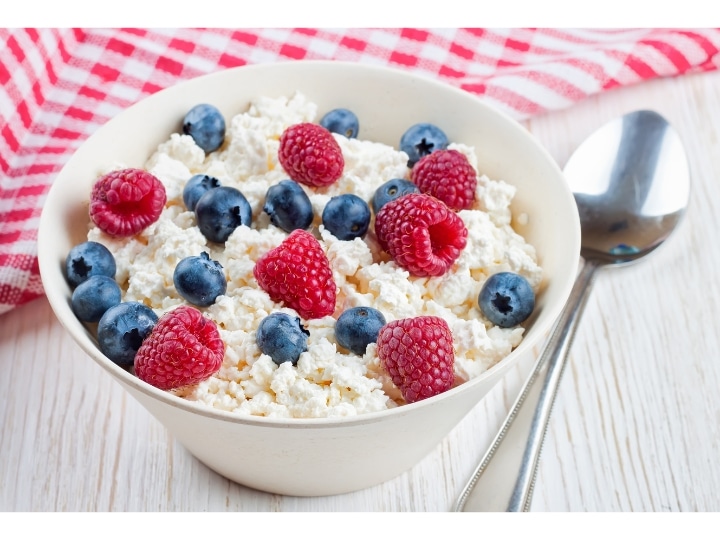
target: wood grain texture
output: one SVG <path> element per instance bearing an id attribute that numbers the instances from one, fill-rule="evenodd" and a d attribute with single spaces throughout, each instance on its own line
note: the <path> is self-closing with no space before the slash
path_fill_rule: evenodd
<path id="1" fill-rule="evenodd" d="M 628 268 L 601 271 L 584 313 L 558 395 L 543 452 L 532 507 L 532 511 L 720 511 L 720 339 L 718 335 L 720 244 L 720 73 L 711 73 L 649 82 L 592 97 L 571 108 L 530 120 L 525 124 L 562 166 L 576 146 L 599 125 L 622 113 L 641 108 L 653 108 L 668 118 L 685 141 L 692 171 L 691 207 L 677 234 L 645 262 Z M 65 333 L 44 299 L 39 299 L 0 317 L 0 511 L 448 511 L 507 413 L 531 366 L 521 364 L 487 396 L 427 458 L 403 475 L 380 486 L 341 496 L 310 498 L 284 497 L 258 492 L 227 481 L 197 461 L 166 433 L 165 429 L 79 349 Z"/>

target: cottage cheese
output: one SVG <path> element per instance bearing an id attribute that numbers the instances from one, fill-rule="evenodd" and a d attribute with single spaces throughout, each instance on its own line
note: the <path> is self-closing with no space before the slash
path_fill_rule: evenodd
<path id="1" fill-rule="evenodd" d="M 380 366 L 373 343 L 362 357 L 343 351 L 334 338 L 334 322 L 342 311 L 353 306 L 371 306 L 381 311 L 388 321 L 421 315 L 438 315 L 447 321 L 454 337 L 456 385 L 477 376 L 509 354 L 522 340 L 523 328 L 505 329 L 493 326 L 480 312 L 476 299 L 485 280 L 492 273 L 507 270 L 523 274 L 537 290 L 542 274 L 533 248 L 511 228 L 510 204 L 516 188 L 506 183 L 479 175 L 475 208 L 458 212 L 469 230 L 467 245 L 451 271 L 442 277 L 417 278 L 397 266 L 379 246 L 372 230 L 362 239 L 341 242 L 321 225 L 322 209 L 332 196 L 350 191 L 369 202 L 378 186 L 393 178 L 408 177 L 407 154 L 380 143 L 335 136 L 346 160 L 343 175 L 334 185 L 318 189 L 305 187 L 316 213 L 313 228 L 327 254 L 338 290 L 336 312 L 331 316 L 303 322 L 310 333 L 307 350 L 294 367 L 290 362 L 278 366 L 258 349 L 254 334 L 261 320 L 275 310 L 297 315 L 293 310 L 275 302 L 255 283 L 253 269 L 256 259 L 282 242 L 288 234 L 272 225 L 262 210 L 266 189 L 287 176 L 277 161 L 278 140 L 285 127 L 297 122 L 316 121 L 317 106 L 299 93 L 289 98 L 260 98 L 230 121 L 223 149 L 206 156 L 188 135 L 174 134 L 158 148 L 145 166 L 164 183 L 169 201 L 159 220 L 141 233 L 129 239 L 112 238 L 93 226 L 87 238 L 107 245 L 116 257 L 118 281 L 124 292 L 124 300 L 144 302 L 160 315 L 185 302 L 173 288 L 173 271 L 180 259 L 205 252 L 222 264 L 227 278 L 227 292 L 203 312 L 216 322 L 227 349 L 221 370 L 202 383 L 174 391 L 179 396 L 217 409 L 250 415 L 303 418 L 349 416 L 403 405 L 402 397 Z M 253 226 L 239 226 L 223 246 L 208 242 L 196 226 L 194 214 L 186 209 L 181 198 L 184 184 L 192 175 L 200 173 L 216 176 L 223 184 L 239 188 L 252 206 Z M 477 161 L 473 148 L 454 143 L 451 147 L 463 152 L 477 171 Z"/>

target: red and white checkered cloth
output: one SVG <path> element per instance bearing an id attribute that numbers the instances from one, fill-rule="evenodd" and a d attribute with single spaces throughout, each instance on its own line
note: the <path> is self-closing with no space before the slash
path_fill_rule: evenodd
<path id="1" fill-rule="evenodd" d="M 519 119 L 562 108 L 600 92 L 650 79 L 719 69 L 720 29 L 313 29 L 297 29 L 0 29 L 0 314 L 44 294 L 38 271 L 36 243 L 38 223 L 45 195 L 59 170 L 84 140 L 110 118 L 137 101 L 165 87 L 207 73 L 241 65 L 307 59 L 353 61 L 401 68 L 448 83 L 480 96 L 486 102 Z"/>

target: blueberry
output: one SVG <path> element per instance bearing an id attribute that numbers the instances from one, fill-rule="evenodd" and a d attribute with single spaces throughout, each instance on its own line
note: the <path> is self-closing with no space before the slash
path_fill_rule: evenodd
<path id="1" fill-rule="evenodd" d="M 356 138 L 359 131 L 359 121 L 354 112 L 344 108 L 336 108 L 326 113 L 320 120 L 319 124 L 331 132 L 339 134 L 349 138 Z"/>
<path id="2" fill-rule="evenodd" d="M 76 287 L 72 294 L 71 301 L 72 310 L 79 320 L 86 322 L 98 322 L 107 309 L 121 302 L 121 291 L 119 286 L 113 278 L 102 275 L 93 275 Z"/>
<path id="3" fill-rule="evenodd" d="M 204 307 L 212 305 L 218 296 L 225 294 L 227 287 L 227 281 L 220 263 L 211 259 L 208 253 L 204 252 L 197 256 L 191 256 L 184 258 L 176 265 L 173 276 L 174 285 L 178 293 L 187 301 L 197 306 Z"/>
<path id="4" fill-rule="evenodd" d="M 81 283 L 90 277 L 96 275 L 103 275 L 114 279 L 116 271 L 116 262 L 111 252 L 103 245 L 97 242 L 91 241 L 87 241 L 72 247 L 66 258 L 65 265 L 67 281 L 72 287 L 76 287 Z"/>
<path id="5" fill-rule="evenodd" d="M 196 218 L 201 232 L 208 240 L 218 243 L 224 243 L 236 228 L 241 225 L 250 226 L 252 217 L 251 208 L 246 198 L 238 189 L 228 186 L 222 186 L 209 190 L 199 198 L 195 207 Z"/>
<path id="6" fill-rule="evenodd" d="M 135 356 L 143 341 L 150 333 L 159 319 L 151 308 L 139 302 L 121 302 L 107 310 L 99 320 L 97 330 L 97 336 L 100 349 L 109 359 L 121 366 L 129 366 L 133 363 Z"/>
<path id="7" fill-rule="evenodd" d="M 338 319 L 335 326 L 335 336 L 338 343 L 343 347 L 358 355 L 362 355 L 366 352 L 366 348 L 369 343 L 373 343 L 377 341 L 378 334 L 382 326 L 386 324 L 385 318 L 381 312 L 373 308 L 360 306 L 348 309 L 341 314 Z"/>
<path id="8" fill-rule="evenodd" d="M 256 341 L 261 351 L 272 358 L 277 365 L 290 361 L 295 366 L 301 353 L 307 350 L 307 341 L 309 333 L 302 325 L 299 317 L 294 317 L 282 312 L 277 312 L 269 315 L 262 320 L 256 332 Z"/>
<path id="9" fill-rule="evenodd" d="M 410 193 L 420 193 L 419 188 L 412 182 L 408 180 L 400 178 L 396 178 L 390 180 L 379 187 L 374 194 L 371 202 L 373 210 L 376 215 L 379 211 L 386 203 L 398 198 L 403 195 Z"/>
<path id="10" fill-rule="evenodd" d="M 522 276 L 513 272 L 500 272 L 490 276 L 484 284 L 478 297 L 479 306 L 484 315 L 495 325 L 505 328 L 516 326 L 527 319 L 533 311 L 535 303 L 535 294 L 528 281 Z"/>
<path id="11" fill-rule="evenodd" d="M 433 124 L 429 123 L 419 123 L 408 128 L 402 136 L 400 142 L 400 150 L 406 153 L 409 158 L 408 163 L 408 167 L 413 167 L 416 162 L 421 158 L 439 149 L 444 149 L 448 146 L 449 141 L 446 135 L 440 128 Z"/>
<path id="12" fill-rule="evenodd" d="M 361 198 L 356 195 L 348 193 L 332 197 L 325 206 L 322 216 L 322 222 L 326 229 L 340 240 L 350 240 L 363 237 L 366 233 L 369 226 L 371 215 L 370 209 L 367 203 Z"/>
<path id="13" fill-rule="evenodd" d="M 186 183 L 183 190 L 183 202 L 188 210 L 194 211 L 198 200 L 204 193 L 211 189 L 217 188 L 221 185 L 220 181 L 215 177 L 203 174 L 198 174 L 191 177 Z"/>
<path id="14" fill-rule="evenodd" d="M 292 180 L 286 179 L 270 187 L 267 191 L 263 209 L 270 217 L 272 224 L 287 232 L 297 229 L 307 229 L 311 224 L 314 217 L 312 205 L 308 196 L 300 185 Z"/>
<path id="15" fill-rule="evenodd" d="M 215 106 L 207 104 L 198 104 L 188 111 L 183 120 L 183 133 L 190 135 L 198 146 L 208 153 L 218 149 L 224 141 L 226 126 L 225 120 L 222 114 Z"/>

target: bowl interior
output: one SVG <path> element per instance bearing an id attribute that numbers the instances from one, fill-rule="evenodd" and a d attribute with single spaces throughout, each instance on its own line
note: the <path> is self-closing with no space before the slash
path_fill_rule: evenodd
<path id="1" fill-rule="evenodd" d="M 481 172 L 517 186 L 517 193 L 512 206 L 514 216 L 525 215 L 527 219 L 515 221 L 514 226 L 536 249 L 545 277 L 540 295 L 523 342 L 510 356 L 479 377 L 498 377 L 518 358 L 541 340 L 559 313 L 568 295 L 577 270 L 580 236 L 576 205 L 559 168 L 552 158 L 520 124 L 484 104 L 475 96 L 429 79 L 390 69 L 350 63 L 298 61 L 236 68 L 197 78 L 157 93 L 127 109 L 102 127 L 81 146 L 58 175 L 48 195 L 39 226 L 38 248 L 41 276 L 48 299 L 57 317 L 84 351 L 123 383 L 158 399 L 174 402 L 184 401 L 143 383 L 104 357 L 97 348 L 92 332 L 76 319 L 70 307 L 71 291 L 64 278 L 63 268 L 66 255 L 72 246 L 85 240 L 88 226 L 88 202 L 91 186 L 99 174 L 115 163 L 141 167 L 159 144 L 180 130 L 183 115 L 197 103 L 213 103 L 228 118 L 246 109 L 251 99 L 260 96 L 288 96 L 298 90 L 319 105 L 319 115 L 335 107 L 345 107 L 355 111 L 361 122 L 359 138 L 383 142 L 396 147 L 404 130 L 416 122 L 432 122 L 442 127 L 452 141 L 461 142 L 475 147 Z M 459 392 L 470 391 L 475 380 L 450 391 Z M 185 401 L 176 405 L 192 409 L 193 405 Z M 272 423 L 271 419 L 251 419 L 255 422 Z M 328 422 L 348 422 L 343 420 L 319 419 Z M 420 402 L 409 406 L 422 407 L 428 403 Z M 391 409 L 378 415 L 397 414 Z"/>

